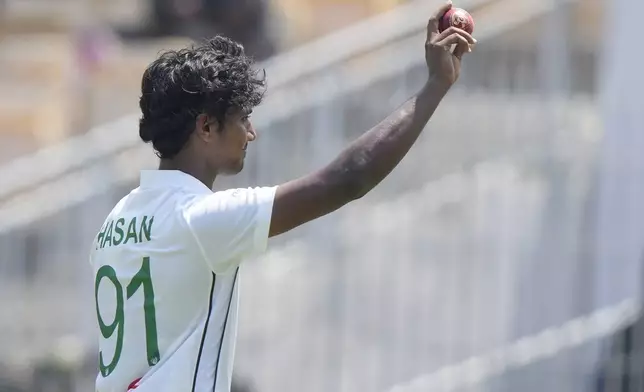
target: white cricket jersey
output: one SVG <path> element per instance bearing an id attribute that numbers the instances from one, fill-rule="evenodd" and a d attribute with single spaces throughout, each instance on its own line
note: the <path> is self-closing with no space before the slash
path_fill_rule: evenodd
<path id="1" fill-rule="evenodd" d="M 215 193 L 195 178 L 179 171 L 142 171 L 140 185 L 118 203 L 108 216 L 93 244 L 90 259 L 95 276 L 96 309 L 99 327 L 100 370 L 96 382 L 96 392 L 126 392 L 131 382 L 142 377 L 135 392 L 228 392 L 230 388 L 237 326 L 239 262 L 266 250 L 275 188 L 234 189 Z"/>

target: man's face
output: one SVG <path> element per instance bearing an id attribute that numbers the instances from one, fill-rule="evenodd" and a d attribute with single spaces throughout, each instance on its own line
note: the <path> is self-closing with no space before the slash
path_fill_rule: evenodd
<path id="1" fill-rule="evenodd" d="M 228 114 L 222 129 L 217 129 L 217 123 L 216 121 L 211 125 L 214 139 L 209 150 L 209 164 L 218 174 L 237 174 L 243 169 L 244 161 L 249 143 L 255 140 L 257 136 L 255 131 L 250 121 L 250 112 L 237 110 Z"/>

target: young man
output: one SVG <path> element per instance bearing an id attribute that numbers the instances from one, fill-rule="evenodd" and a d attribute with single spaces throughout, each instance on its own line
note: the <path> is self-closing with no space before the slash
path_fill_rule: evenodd
<path id="1" fill-rule="evenodd" d="M 265 251 L 268 239 L 329 213 L 365 195 L 389 174 L 410 149 L 440 102 L 459 75 L 461 58 L 476 42 L 467 32 L 451 28 L 439 34 L 438 19 L 452 6 L 448 2 L 429 20 L 425 54 L 429 78 L 417 95 L 350 145 L 329 165 L 314 173 L 276 187 L 236 189 L 212 193 L 211 188 L 217 175 L 238 173 L 242 169 L 248 145 L 257 137 L 249 119 L 252 109 L 261 102 L 264 85 L 238 43 L 218 36 L 204 46 L 165 53 L 144 72 L 142 85 L 140 135 L 145 142 L 151 142 L 161 160 L 159 170 L 141 172 L 140 186 L 120 201 L 108 216 L 96 238 L 90 258 L 95 274 L 96 309 L 100 333 L 99 373 L 96 383 L 97 392 L 126 392 L 129 388 L 140 392 L 229 391 L 237 326 L 238 267 L 241 261 Z"/>

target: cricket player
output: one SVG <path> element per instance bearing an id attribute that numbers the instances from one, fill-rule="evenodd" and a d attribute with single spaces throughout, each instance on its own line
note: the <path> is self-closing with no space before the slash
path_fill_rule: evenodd
<path id="1" fill-rule="evenodd" d="M 262 101 L 264 83 L 240 44 L 219 36 L 202 46 L 164 53 L 146 69 L 142 80 L 140 138 L 152 145 L 160 159 L 159 170 L 142 171 L 139 186 L 122 199 L 108 215 L 93 243 L 90 260 L 94 272 L 97 320 L 100 332 L 99 373 L 96 380 L 96 392 L 160 392 L 229 392 L 237 329 L 239 265 L 243 260 L 260 254 L 266 249 L 268 238 L 284 233 L 361 198 L 385 178 L 409 151 L 445 95 L 458 78 L 462 56 L 472 50 L 476 40 L 466 32 L 452 27 L 439 33 L 439 18 L 453 5 L 446 3 L 429 19 L 425 49 L 428 78 L 417 94 L 384 120 L 352 143 L 332 162 L 318 171 L 278 186 L 212 191 L 213 182 L 218 175 L 238 173 L 242 170 L 248 147 L 258 136 L 250 121 L 251 110 Z"/>

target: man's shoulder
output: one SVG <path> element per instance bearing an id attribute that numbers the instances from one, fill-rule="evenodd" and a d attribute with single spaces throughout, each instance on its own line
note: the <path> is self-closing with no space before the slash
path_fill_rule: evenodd
<path id="1" fill-rule="evenodd" d="M 276 191 L 276 187 L 248 187 L 246 188 L 232 188 L 216 191 L 207 195 L 190 195 L 185 198 L 187 208 L 200 210 L 204 208 L 211 211 L 216 210 L 220 211 L 232 209 L 237 210 L 244 207 L 255 208 L 273 199 Z"/>
<path id="2" fill-rule="evenodd" d="M 164 192 L 156 192 L 135 188 L 126 195 L 121 198 L 107 215 L 104 220 L 103 226 L 112 221 L 134 219 L 138 217 L 149 217 L 147 218 L 180 214 L 182 209 L 181 205 L 185 204 L 199 195 L 183 192 L 180 190 L 168 194 Z"/>

